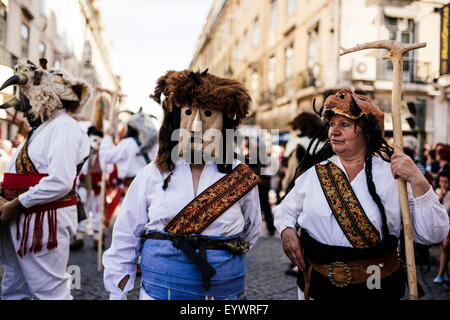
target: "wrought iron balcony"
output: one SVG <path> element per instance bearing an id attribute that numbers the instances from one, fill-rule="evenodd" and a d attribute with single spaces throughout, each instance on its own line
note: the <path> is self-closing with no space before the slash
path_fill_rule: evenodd
<path id="1" fill-rule="evenodd" d="M 296 87 L 300 89 L 302 89 L 319 85 L 319 78 L 321 71 L 321 66 L 320 64 L 316 64 L 312 67 L 310 67 L 303 71 L 299 73 L 298 74 L 296 78 Z"/>

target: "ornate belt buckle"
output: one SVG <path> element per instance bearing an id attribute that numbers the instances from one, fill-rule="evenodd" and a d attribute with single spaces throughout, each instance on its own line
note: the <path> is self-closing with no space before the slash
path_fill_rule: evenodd
<path id="1" fill-rule="evenodd" d="M 329 265 L 328 270 L 328 274 L 327 276 L 331 283 L 336 286 L 339 287 L 344 287 L 351 283 L 352 279 L 352 273 L 349 267 L 349 266 L 342 262 L 334 262 Z M 333 272 L 335 268 L 339 268 L 343 269 L 346 274 L 346 279 L 343 281 L 338 281 L 334 279 L 334 272 Z"/>

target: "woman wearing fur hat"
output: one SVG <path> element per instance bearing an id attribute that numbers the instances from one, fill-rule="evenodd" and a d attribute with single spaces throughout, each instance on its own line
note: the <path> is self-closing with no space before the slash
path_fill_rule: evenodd
<path id="1" fill-rule="evenodd" d="M 83 80 L 75 79 L 62 70 L 53 69 L 47 70 L 43 60 L 41 68 L 28 60 L 19 62 L 15 67 L 15 75 L 6 81 L 1 89 L 11 85 L 18 85 L 18 98 L 13 98 L 0 108 L 14 107 L 25 114 L 32 129 L 27 138 L 17 149 L 7 167 L 2 186 L 2 202 L 7 201 L 0 208 L 0 229 L 1 233 L 0 254 L 0 262 L 4 271 L 2 286 L 2 299 L 72 299 L 70 292 L 71 277 L 66 271 L 68 261 L 70 237 L 77 229 L 77 198 L 74 186 L 77 173 L 89 154 L 89 139 L 70 114 L 78 111 L 84 106 L 90 95 L 90 88 Z"/>
<path id="2" fill-rule="evenodd" d="M 396 152 L 384 141 L 383 114 L 366 95 L 357 94 L 349 89 L 343 89 L 326 99 L 320 113 L 326 124 L 324 130 L 328 130 L 328 142 L 316 155 L 316 164 L 305 171 L 295 180 L 295 185 L 276 210 L 275 224 L 282 237 L 284 251 L 293 263 L 301 270 L 298 277 L 299 299 L 314 299 L 319 300 L 352 298 L 361 299 L 379 298 L 386 299 L 402 299 L 405 289 L 406 275 L 397 255 L 397 247 L 401 232 L 401 214 L 396 179 L 401 178 L 407 181 L 415 241 L 424 244 L 439 243 L 448 233 L 448 215 L 433 190 L 411 159 L 403 153 Z M 368 279 L 375 273 L 380 281 Z M 300 238 L 296 231 L 300 228 Z"/>
<path id="3" fill-rule="evenodd" d="M 170 71 L 158 80 L 153 99 L 160 104 L 162 93 L 166 97 L 162 103 L 164 118 L 159 136 L 159 148 L 156 160 L 139 172 L 129 189 L 114 227 L 112 246 L 103 256 L 105 286 L 113 299 L 125 299 L 128 291 L 133 288 L 135 277 L 135 266 L 137 259 L 141 257 L 142 280 L 141 299 L 177 299 L 190 300 L 221 299 L 239 299 L 244 296 L 245 284 L 245 254 L 258 238 L 261 226 L 261 214 L 257 188 L 258 176 L 246 165 L 231 157 L 224 158 L 226 150 L 231 150 L 226 130 L 234 130 L 247 113 L 250 101 L 248 93 L 239 82 L 214 76 L 210 74 L 185 70 L 180 72 Z"/>

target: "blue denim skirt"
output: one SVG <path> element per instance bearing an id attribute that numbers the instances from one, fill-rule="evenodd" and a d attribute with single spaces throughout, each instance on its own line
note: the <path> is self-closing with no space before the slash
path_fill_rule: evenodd
<path id="1" fill-rule="evenodd" d="M 174 247 L 170 240 L 165 240 L 147 239 L 144 243 L 141 254 L 142 287 L 148 295 L 156 299 L 167 300 L 203 300 L 207 297 L 212 297 L 219 300 L 236 299 L 243 299 L 245 290 L 245 276 L 246 270 L 245 255 L 240 256 L 236 256 L 225 250 L 207 250 L 207 259 L 209 264 L 216 269 L 217 272 L 215 276 L 211 278 L 211 286 L 209 290 L 205 290 L 203 286 L 202 276 L 195 266 L 185 255 L 182 251 Z M 224 240 L 239 237 L 239 235 L 229 237 L 208 237 L 217 240 Z"/>

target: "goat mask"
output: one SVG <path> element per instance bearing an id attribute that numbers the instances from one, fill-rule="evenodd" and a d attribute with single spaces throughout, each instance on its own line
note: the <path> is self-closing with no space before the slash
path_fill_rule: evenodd
<path id="1" fill-rule="evenodd" d="M 29 60 L 21 60 L 14 68 L 15 74 L 4 83 L 0 88 L 0 90 L 12 85 L 18 85 L 17 96 L 0 106 L 4 109 L 13 107 L 17 110 L 24 112 L 27 116 L 29 122 L 46 121 L 50 118 L 57 109 L 67 109 L 68 112 L 76 113 L 85 105 L 91 94 L 90 86 L 83 80 L 74 78 L 65 71 L 57 69 L 51 69 L 47 70 L 47 61 L 44 59 L 40 59 L 41 65 L 37 66 Z"/>

